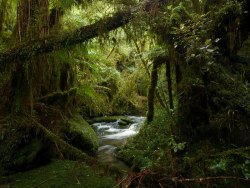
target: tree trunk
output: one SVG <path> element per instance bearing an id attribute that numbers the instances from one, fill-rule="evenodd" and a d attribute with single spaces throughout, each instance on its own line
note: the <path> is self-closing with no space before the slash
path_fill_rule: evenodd
<path id="1" fill-rule="evenodd" d="M 158 77 L 158 73 L 157 68 L 166 60 L 165 57 L 158 57 L 154 60 L 153 65 L 153 66 L 151 74 L 151 81 L 150 86 L 148 90 L 148 106 L 147 119 L 147 123 L 149 123 L 153 121 L 154 113 L 154 98 L 157 85 Z"/>
<path id="2" fill-rule="evenodd" d="M 178 62 L 175 62 L 175 69 L 176 79 L 177 93 L 178 97 L 180 96 L 178 95 L 182 92 L 180 92 L 179 85 L 182 80 L 182 75 L 180 66 Z"/>
<path id="3" fill-rule="evenodd" d="M 149 123 L 153 121 L 154 113 L 154 101 L 155 89 L 157 85 L 158 77 L 157 66 L 158 68 L 157 62 L 155 62 L 154 61 L 152 70 L 151 75 L 151 81 L 150 86 L 148 92 L 148 106 L 147 119 L 147 123 Z"/>
<path id="4" fill-rule="evenodd" d="M 168 59 L 166 62 L 166 76 L 168 84 L 168 88 L 169 98 L 170 109 L 174 109 L 173 103 L 172 90 L 172 86 L 171 75 L 171 71 L 170 62 Z"/>
<path id="5" fill-rule="evenodd" d="M 42 83 L 40 78 L 44 70 L 41 68 L 40 64 L 44 64 L 44 56 L 41 60 L 36 58 L 23 63 L 24 64 L 17 64 L 16 69 L 12 69 L 11 78 L 11 85 L 9 93 L 7 93 L 8 97 L 7 109 L 13 113 L 21 113 L 24 111 L 25 105 L 29 103 L 32 111 L 33 97 L 40 91 L 40 87 Z M 48 33 L 48 27 L 45 26 L 48 22 L 48 0 L 22 0 L 18 2 L 17 13 L 17 22 L 15 30 L 15 40 L 17 44 L 24 42 L 33 38 L 39 39 L 38 38 L 46 36 Z"/>

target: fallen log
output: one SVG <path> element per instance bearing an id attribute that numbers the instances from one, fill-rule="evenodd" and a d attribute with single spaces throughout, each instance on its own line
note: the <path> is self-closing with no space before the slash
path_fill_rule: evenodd
<path id="1" fill-rule="evenodd" d="M 21 43 L 0 53 L 0 71 L 9 63 L 14 62 L 22 62 L 36 56 L 54 51 L 54 50 L 58 50 L 75 45 L 81 43 L 98 36 L 100 33 L 106 33 L 110 31 L 114 30 L 130 22 L 131 19 L 135 17 L 137 13 L 141 10 L 150 11 L 147 7 L 151 6 L 151 5 L 158 1 L 152 0 L 146 0 L 132 7 L 128 7 L 128 8 L 122 11 L 115 13 L 112 17 L 108 17 L 96 22 L 96 23 L 90 25 L 84 26 L 78 29 L 71 33 L 64 34 L 60 36 L 51 36 L 43 38 L 36 40 L 32 40 L 27 42 Z"/>

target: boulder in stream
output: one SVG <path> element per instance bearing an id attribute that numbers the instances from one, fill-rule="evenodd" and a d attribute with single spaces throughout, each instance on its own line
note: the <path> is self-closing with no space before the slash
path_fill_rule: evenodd
<path id="1" fill-rule="evenodd" d="M 69 143 L 75 147 L 80 149 L 88 154 L 94 154 L 97 150 L 99 145 L 98 143 L 98 139 L 96 134 L 92 128 L 88 123 L 88 122 L 83 119 L 79 114 L 75 114 L 68 122 L 69 130 L 68 129 L 65 133 Z"/>
<path id="2" fill-rule="evenodd" d="M 122 116 L 104 116 L 100 117 L 96 117 L 91 119 L 91 121 L 95 123 L 106 122 L 116 122 L 118 120 L 122 118 Z"/>

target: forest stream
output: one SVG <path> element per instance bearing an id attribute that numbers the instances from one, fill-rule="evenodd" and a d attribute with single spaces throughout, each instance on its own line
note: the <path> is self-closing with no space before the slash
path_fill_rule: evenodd
<path id="1" fill-rule="evenodd" d="M 145 117 L 127 116 L 125 117 L 133 121 L 133 123 L 125 127 L 126 128 L 122 127 L 117 123 L 121 120 L 119 119 L 114 122 L 101 122 L 92 124 L 92 125 L 98 136 L 99 144 L 98 153 L 97 151 L 97 156 L 100 161 L 109 163 L 110 165 L 118 167 L 122 169 L 127 170 L 131 169 L 123 162 L 115 157 L 115 152 L 118 146 L 119 146 L 125 143 L 127 138 L 131 137 L 133 135 L 137 134 L 142 125 L 144 120 L 145 120 Z"/>

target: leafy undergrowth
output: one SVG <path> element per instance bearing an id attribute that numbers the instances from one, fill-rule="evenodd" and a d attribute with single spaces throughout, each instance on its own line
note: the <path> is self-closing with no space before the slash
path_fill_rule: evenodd
<path id="1" fill-rule="evenodd" d="M 177 147 L 176 143 L 170 143 L 174 141 L 170 133 L 169 127 L 170 121 L 166 119 L 167 112 L 163 110 L 158 110 L 156 114 L 155 120 L 149 125 L 144 125 L 140 130 L 139 134 L 129 140 L 127 144 L 120 148 L 121 150 L 117 152 L 117 157 L 123 160 L 127 163 L 132 167 L 134 171 L 138 171 L 153 167 L 161 161 L 162 161 L 162 157 L 167 155 L 168 151 L 168 145 L 175 144 L 174 148 Z"/>
<path id="2" fill-rule="evenodd" d="M 93 171 L 90 167 L 85 164 L 73 161 L 53 160 L 49 165 L 43 166 L 39 168 L 24 172 L 23 172 L 5 177 L 0 177 L 0 187 L 23 188 L 39 187 L 40 188 L 45 187 L 43 188 L 54 187 L 52 188 L 61 187 L 85 187 L 96 188 L 101 187 L 103 188 L 108 187 L 106 188 L 114 187 L 117 183 L 111 179 L 112 178 L 104 177 L 101 172 L 98 174 Z"/>

